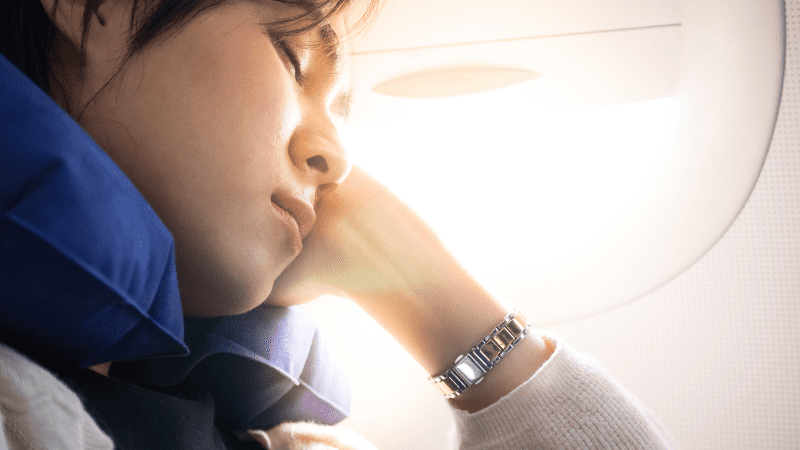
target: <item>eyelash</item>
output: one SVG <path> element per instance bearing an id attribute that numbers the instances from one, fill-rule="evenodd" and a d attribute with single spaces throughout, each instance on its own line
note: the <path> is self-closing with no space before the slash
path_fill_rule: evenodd
<path id="1" fill-rule="evenodd" d="M 293 74 L 296 81 L 301 87 L 305 79 L 305 75 L 302 70 L 302 67 L 296 54 L 289 44 L 288 44 L 281 38 L 273 38 L 274 44 L 286 56 L 293 68 Z"/>

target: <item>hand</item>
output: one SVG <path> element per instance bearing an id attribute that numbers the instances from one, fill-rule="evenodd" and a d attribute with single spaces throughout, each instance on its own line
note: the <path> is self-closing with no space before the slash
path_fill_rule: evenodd
<path id="1" fill-rule="evenodd" d="M 383 186 L 356 167 L 344 183 L 322 200 L 318 208 L 318 219 L 299 256 L 275 282 L 270 300 L 274 304 L 292 304 L 313 299 L 323 294 L 334 294 L 352 299 L 396 339 L 430 375 L 439 374 L 451 365 L 454 359 L 487 334 L 510 309 L 489 293 L 457 263 L 430 228 L 407 206 Z M 529 335 L 495 368 L 487 379 L 451 401 L 455 407 L 473 412 L 489 405 L 527 380 L 553 352 L 539 336 Z"/>
<path id="2" fill-rule="evenodd" d="M 268 450 L 377 450 L 375 446 L 353 431 L 347 428 L 316 424 L 309 422 L 287 422 L 266 431 L 258 430 L 249 430 L 243 433 L 238 433 L 240 439 L 247 441 L 254 441 L 259 443 Z"/>
<path id="3" fill-rule="evenodd" d="M 408 288 L 409 283 L 424 279 L 430 272 L 427 267 L 417 268 L 422 251 L 431 256 L 431 249 L 438 254 L 446 252 L 428 226 L 407 206 L 386 188 L 358 167 L 354 167 L 348 178 L 334 191 L 324 196 L 317 208 L 317 221 L 310 234 L 305 238 L 303 250 L 275 282 L 269 300 L 271 304 L 287 305 L 305 302 L 327 293 L 356 299 L 389 293 Z"/>

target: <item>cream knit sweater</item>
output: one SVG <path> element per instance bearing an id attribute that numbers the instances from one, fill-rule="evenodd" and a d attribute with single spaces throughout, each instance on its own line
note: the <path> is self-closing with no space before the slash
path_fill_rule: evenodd
<path id="1" fill-rule="evenodd" d="M 557 337 L 546 335 L 557 346 L 554 354 L 529 380 L 494 404 L 473 414 L 454 409 L 461 449 L 468 450 L 502 449 L 671 449 L 675 446 L 665 431 L 650 411 L 629 392 L 619 384 L 593 359 L 577 352 Z"/>
<path id="2" fill-rule="evenodd" d="M 457 445 L 462 449 L 665 449 L 674 447 L 666 433 L 649 411 L 631 394 L 618 384 L 593 360 L 572 350 L 559 338 L 547 337 L 557 345 L 554 354 L 532 378 L 492 406 L 473 414 L 453 409 L 460 441 Z M 112 449 L 113 444 L 84 409 L 77 395 L 45 369 L 7 346 L 0 344 L 0 416 L 3 425 L 0 429 L 0 449 Z M 354 433 L 340 428 L 310 424 L 287 424 L 265 432 L 253 431 L 250 436 L 272 450 L 316 450 L 339 449 L 365 450 L 375 448 Z"/>

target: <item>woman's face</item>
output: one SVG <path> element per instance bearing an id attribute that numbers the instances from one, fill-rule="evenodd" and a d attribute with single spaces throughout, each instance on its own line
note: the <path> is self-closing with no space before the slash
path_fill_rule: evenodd
<path id="1" fill-rule="evenodd" d="M 265 24 L 298 12 L 268 1 L 237 1 L 210 10 L 136 54 L 117 77 L 90 104 L 80 123 L 120 166 L 152 206 L 175 238 L 179 285 L 185 314 L 208 316 L 243 313 L 264 302 L 271 290 L 273 281 L 301 251 L 302 239 L 314 224 L 314 204 L 321 193 L 341 182 L 350 170 L 335 127 L 346 90 L 346 76 L 326 50 L 310 45 L 321 38 L 319 29 L 284 40 L 288 47 L 277 44 L 265 31 Z M 101 27 L 96 20 L 90 26 L 84 83 L 71 94 L 73 103 L 84 104 L 109 79 L 123 51 L 128 30 L 127 2 L 108 2 L 100 10 L 106 22 Z"/>

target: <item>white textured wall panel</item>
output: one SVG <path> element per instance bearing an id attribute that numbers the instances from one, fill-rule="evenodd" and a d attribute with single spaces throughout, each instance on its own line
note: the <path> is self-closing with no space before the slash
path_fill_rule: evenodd
<path id="1" fill-rule="evenodd" d="M 623 307 L 595 317 L 550 327 L 579 349 L 595 356 L 622 382 L 655 411 L 682 449 L 800 449 L 800 0 L 786 1 L 787 27 L 786 67 L 782 97 L 777 123 L 767 158 L 754 190 L 737 219 L 715 246 L 687 271 L 658 290 Z"/>

